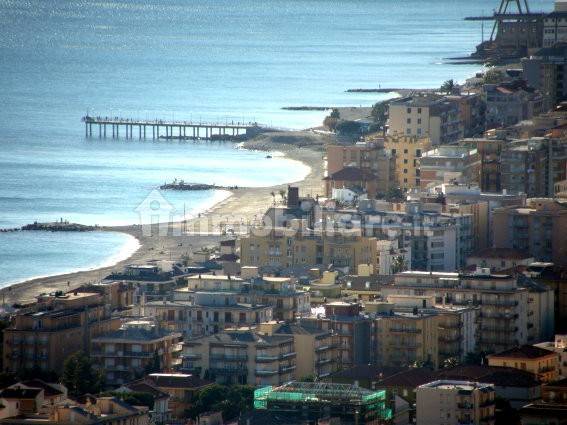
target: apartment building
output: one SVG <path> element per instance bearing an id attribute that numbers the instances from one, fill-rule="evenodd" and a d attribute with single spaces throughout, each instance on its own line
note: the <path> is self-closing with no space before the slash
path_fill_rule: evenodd
<path id="1" fill-rule="evenodd" d="M 547 350 L 556 353 L 558 356 L 557 371 L 558 375 L 558 379 L 563 379 L 567 378 L 567 335 L 561 335 L 557 334 L 559 335 L 555 335 L 554 340 L 540 343 L 534 345 L 535 347 Z"/>
<path id="2" fill-rule="evenodd" d="M 552 262 L 561 266 L 567 265 L 567 245 L 564 241 L 567 237 L 567 203 L 549 198 L 534 198 L 527 200 L 525 207 L 507 207 L 494 210 L 493 226 L 494 232 L 494 244 L 496 248 L 510 248 L 529 253 L 538 261 Z"/>
<path id="3" fill-rule="evenodd" d="M 115 330 L 120 327 L 120 318 L 112 316 L 111 306 L 104 304 L 104 297 L 98 293 L 86 293 L 77 292 L 66 294 L 59 293 L 39 296 L 35 305 L 16 313 L 10 326 L 4 330 L 4 344 L 3 353 L 5 370 L 11 372 L 38 367 L 42 370 L 62 373 L 65 358 L 78 351 L 89 352 L 91 339 L 103 333 Z"/>
<path id="4" fill-rule="evenodd" d="M 111 386 L 117 386 L 131 381 L 142 376 L 148 367 L 154 367 L 160 370 L 170 370 L 179 363 L 178 356 L 181 350 L 181 333 L 167 331 L 158 327 L 153 321 L 143 320 L 126 322 L 118 330 L 104 334 L 92 339 L 90 354 L 94 367 L 105 373 L 106 383 Z"/>
<path id="5" fill-rule="evenodd" d="M 360 304 L 338 301 L 336 302 L 328 303 L 324 305 L 325 314 L 309 317 L 300 318 L 299 324 L 305 328 L 325 331 L 334 333 L 337 349 L 337 360 L 338 368 L 342 369 L 362 364 L 367 364 L 371 359 L 372 319 L 361 314 L 362 308 Z"/>
<path id="6" fill-rule="evenodd" d="M 264 230 L 253 231 L 247 236 L 241 238 L 241 262 L 243 266 L 255 266 L 265 271 L 281 271 L 282 269 L 299 267 L 308 268 L 318 265 L 327 265 L 332 264 L 336 267 L 354 270 L 361 264 L 369 264 L 376 271 L 376 239 L 343 232 L 335 235 L 324 232 L 306 231 L 296 232 L 291 229 L 280 229 Z"/>
<path id="7" fill-rule="evenodd" d="M 440 145 L 429 151 L 424 152 L 420 160 L 420 187 L 423 189 L 443 183 L 455 182 L 460 182 L 473 183 L 478 182 L 478 178 L 480 166 L 480 159 L 477 150 L 462 146 L 454 146 Z"/>
<path id="8" fill-rule="evenodd" d="M 483 84 L 483 99 L 486 104 L 486 116 L 487 128 L 494 128 L 511 126 L 519 122 L 533 117 L 543 112 L 543 96 L 536 90 L 530 87 L 523 81 L 517 80 L 509 83 L 491 84 Z"/>
<path id="9" fill-rule="evenodd" d="M 202 274 L 188 277 L 186 287 L 176 289 L 173 293 L 173 300 L 195 302 L 195 292 L 235 293 L 237 303 L 254 305 L 258 304 L 272 307 L 272 317 L 276 320 L 288 320 L 293 321 L 296 317 L 310 313 L 310 300 L 308 292 L 298 289 L 295 280 L 289 277 L 260 276 L 257 267 L 245 266 L 240 278 L 239 276 Z M 224 298 L 219 301 L 224 302 Z"/>
<path id="10" fill-rule="evenodd" d="M 431 143 L 428 137 L 407 136 L 402 134 L 395 134 L 386 136 L 384 143 L 384 147 L 395 159 L 395 171 L 396 183 L 398 187 L 408 190 L 413 188 L 420 187 L 420 159 L 423 153 L 429 151 L 431 147 Z"/>
<path id="11" fill-rule="evenodd" d="M 416 270 L 447 271 L 453 271 L 464 265 L 468 254 L 472 252 L 474 240 L 472 236 L 472 214 L 462 214 L 442 213 L 442 204 L 426 204 L 419 202 L 409 202 L 402 204 L 400 210 L 393 210 L 392 205 L 386 206 L 361 202 L 357 213 L 339 211 L 326 213 L 325 220 L 332 224 L 334 219 L 339 219 L 344 222 L 340 225 L 355 226 L 362 226 L 362 230 L 366 236 L 375 238 L 379 240 L 397 240 L 399 249 L 409 248 L 411 252 L 411 264 L 407 267 Z"/>
<path id="12" fill-rule="evenodd" d="M 382 366 L 395 367 L 421 366 L 425 365 L 435 368 L 439 368 L 439 345 L 438 324 L 439 318 L 437 314 L 420 311 L 416 309 L 410 312 L 394 311 L 381 315 L 377 315 L 374 321 L 374 338 L 376 346 L 375 357 L 376 362 Z"/>
<path id="13" fill-rule="evenodd" d="M 547 193 L 547 169 L 546 146 L 540 139 L 534 139 L 525 141 L 520 140 L 509 143 L 506 149 L 501 152 L 501 176 L 502 186 L 511 192 L 519 193 L 520 192 L 526 193 L 527 197 L 532 197 L 545 196 Z"/>
<path id="14" fill-rule="evenodd" d="M 471 274 L 408 271 L 396 275 L 394 285 L 383 285 L 380 292 L 384 298 L 393 295 L 434 296 L 436 304 L 440 304 L 460 306 L 478 306 L 480 310 L 478 318 L 478 338 L 476 342 L 476 350 L 489 353 L 498 352 L 528 342 L 528 324 L 540 319 L 534 315 L 528 316 L 529 309 L 528 305 L 529 291 L 525 288 L 520 287 L 512 276 L 490 274 L 489 270 L 480 269 Z"/>
<path id="15" fill-rule="evenodd" d="M 295 351 L 297 352 L 296 363 L 297 368 L 295 374 L 299 379 L 307 377 L 312 377 L 323 378 L 338 370 L 338 362 L 337 339 L 332 331 L 303 326 L 294 323 L 269 322 L 261 324 L 257 327 L 258 332 L 266 335 L 287 336 L 293 337 Z"/>
<path id="16" fill-rule="evenodd" d="M 388 135 L 403 135 L 429 138 L 433 146 L 441 144 L 449 144 L 457 141 L 463 137 L 463 131 L 458 104 L 440 96 L 427 94 L 422 94 L 393 100 L 389 105 Z"/>
<path id="17" fill-rule="evenodd" d="M 558 353 L 530 345 L 522 345 L 494 354 L 489 355 L 487 358 L 489 366 L 510 367 L 526 371 L 532 373 L 540 382 L 552 382 L 558 379 L 559 375 L 558 371 L 559 367 L 559 358 Z"/>
<path id="18" fill-rule="evenodd" d="M 476 352 L 476 343 L 478 330 L 477 325 L 480 311 L 478 307 L 442 304 L 435 304 L 435 296 L 391 295 L 386 298 L 389 305 L 384 305 L 382 314 L 376 315 L 377 319 L 389 319 L 393 316 L 402 314 L 402 319 L 409 320 L 410 324 L 436 320 L 437 324 L 433 327 L 417 326 L 407 326 L 411 331 L 420 334 L 429 333 L 428 337 L 419 337 L 423 339 L 436 339 L 420 346 L 419 360 L 413 360 L 419 364 L 427 364 L 433 367 L 442 367 L 445 361 L 461 361 L 465 359 L 467 354 Z M 431 353 L 426 350 L 432 350 L 437 352 L 436 359 L 430 358 Z M 396 338 L 396 335 L 384 335 L 381 339 Z M 400 342 L 393 341 L 394 346 Z M 377 336 L 376 341 L 380 341 Z"/>
<path id="19" fill-rule="evenodd" d="M 327 147 L 327 167 L 325 181 L 326 195 L 330 196 L 333 189 L 363 189 L 370 197 L 374 198 L 380 194 L 386 194 L 395 183 L 395 162 L 393 157 L 384 149 L 383 142 L 379 140 L 371 142 L 360 142 L 353 145 L 331 145 Z"/>
<path id="20" fill-rule="evenodd" d="M 531 86 L 538 89 L 544 96 L 544 110 L 548 110 L 553 109 L 556 105 L 565 100 L 567 96 L 566 77 L 565 73 L 567 64 L 566 53 L 567 55 L 567 39 L 561 44 L 545 47 L 535 52 L 528 58 L 522 59 L 522 67 L 525 78 Z M 563 24 L 565 29 L 567 29 L 567 24 Z M 567 19 L 560 19 L 563 21 L 567 22 Z M 567 37 L 567 32 L 562 36 Z M 567 12 L 563 14 L 567 17 Z M 564 30 L 562 27 L 558 29 Z"/>
<path id="21" fill-rule="evenodd" d="M 297 354 L 295 350 L 294 339 L 291 335 L 264 335 L 251 328 L 240 328 L 227 330 L 217 334 L 189 340 L 183 344 L 183 370 L 204 376 L 224 384 L 273 385 L 280 385 L 295 378 L 297 366 L 296 362 Z"/>
<path id="22" fill-rule="evenodd" d="M 458 105 L 460 119 L 462 123 L 464 137 L 473 137 L 482 134 L 485 129 L 485 120 L 486 106 L 484 103 L 481 95 L 476 93 L 468 93 L 464 94 L 447 96 L 446 98 Z"/>
<path id="23" fill-rule="evenodd" d="M 399 248 L 399 242 L 396 238 L 395 240 L 377 240 L 378 262 L 378 275 L 391 275 L 409 268 L 412 263 L 411 246 Z"/>
<path id="24" fill-rule="evenodd" d="M 416 397 L 417 425 L 459 425 L 463 424 L 486 425 L 495 425 L 495 393 L 494 386 L 490 384 L 463 381 L 439 380 L 422 385 L 417 388 Z"/>
<path id="25" fill-rule="evenodd" d="M 543 47 L 551 47 L 559 43 L 567 43 L 567 4 L 563 1 L 559 0 L 555 0 L 554 9 L 551 13 L 545 15 L 543 22 Z"/>
<path id="26" fill-rule="evenodd" d="M 253 303 L 243 303 L 238 301 L 240 296 L 239 292 L 206 291 L 193 293 L 191 301 L 161 301 L 149 302 L 142 306 L 143 316 L 156 318 L 162 326 L 172 331 L 181 332 L 188 337 L 195 337 L 213 334 L 234 326 L 248 326 L 271 320 L 273 310 L 271 306 Z"/>

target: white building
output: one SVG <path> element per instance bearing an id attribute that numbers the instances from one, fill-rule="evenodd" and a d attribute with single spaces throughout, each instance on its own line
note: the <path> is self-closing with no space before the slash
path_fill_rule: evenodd
<path id="1" fill-rule="evenodd" d="M 495 408 L 495 394 L 494 385 L 475 382 L 441 380 L 418 386 L 416 393 L 416 405 L 417 425 L 481 425 L 492 425 L 496 422 L 494 418 Z"/>
<path id="2" fill-rule="evenodd" d="M 399 248 L 399 244 L 398 240 L 377 240 L 378 266 L 378 275 L 389 275 L 394 274 L 397 272 L 405 270 L 411 267 L 411 247 Z"/>

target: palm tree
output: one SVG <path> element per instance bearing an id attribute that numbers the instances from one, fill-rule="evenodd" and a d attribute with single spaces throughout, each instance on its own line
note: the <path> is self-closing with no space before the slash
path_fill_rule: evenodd
<path id="1" fill-rule="evenodd" d="M 282 200 L 282 204 L 285 200 L 286 194 L 286 191 L 282 189 L 280 191 L 279 189 L 279 194 Z"/>
<path id="2" fill-rule="evenodd" d="M 274 191 L 271 191 L 270 193 L 273 199 L 273 204 L 275 204 L 275 197 L 276 195 Z"/>
<path id="3" fill-rule="evenodd" d="M 395 256 L 392 262 L 392 273 L 394 274 L 402 272 L 406 270 L 407 268 L 407 263 L 402 255 Z"/>

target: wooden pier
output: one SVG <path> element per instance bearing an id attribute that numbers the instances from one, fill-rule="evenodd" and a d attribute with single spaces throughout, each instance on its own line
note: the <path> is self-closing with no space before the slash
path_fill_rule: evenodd
<path id="1" fill-rule="evenodd" d="M 241 122 L 211 123 L 185 121 L 143 120 L 115 117 L 86 116 L 81 119 L 85 125 L 85 138 L 92 138 L 94 129 L 94 137 L 104 138 L 111 137 L 116 140 L 122 133 L 126 139 L 178 139 L 183 140 L 187 139 L 226 140 L 252 137 L 262 132 L 265 128 L 254 122 L 245 123 Z"/>

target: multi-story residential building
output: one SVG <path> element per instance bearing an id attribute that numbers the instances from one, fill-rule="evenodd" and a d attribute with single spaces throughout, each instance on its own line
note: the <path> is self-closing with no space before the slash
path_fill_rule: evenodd
<path id="1" fill-rule="evenodd" d="M 258 332 L 266 335 L 287 336 L 293 337 L 294 343 L 294 348 L 297 353 L 296 362 L 297 368 L 295 374 L 299 379 L 309 377 L 323 378 L 338 370 L 338 364 L 337 339 L 332 331 L 319 329 L 310 327 L 305 327 L 295 323 L 268 322 L 261 324 L 257 327 Z"/>
<path id="2" fill-rule="evenodd" d="M 378 260 L 378 275 L 390 275 L 407 269 L 412 265 L 411 246 L 400 248 L 398 239 L 392 240 L 377 240 Z"/>
<path id="3" fill-rule="evenodd" d="M 283 269 L 299 267 L 308 268 L 318 265 L 327 265 L 331 264 L 339 268 L 347 268 L 354 271 L 361 264 L 371 265 L 376 271 L 376 239 L 371 237 L 364 237 L 353 233 L 341 232 L 335 235 L 331 233 L 305 230 L 298 232 L 291 229 L 280 229 L 264 230 L 253 231 L 247 236 L 241 238 L 241 262 L 243 266 L 256 266 L 263 270 L 281 271 Z"/>
<path id="4" fill-rule="evenodd" d="M 534 258 L 524 252 L 512 249 L 504 248 L 488 248 L 473 253 L 467 260 L 467 266 L 477 268 L 489 268 L 493 272 L 499 272 L 512 270 L 519 266 L 528 266 L 534 262 Z"/>
<path id="5" fill-rule="evenodd" d="M 186 336 L 195 337 L 206 335 L 210 335 L 235 326 L 248 326 L 271 320 L 273 311 L 271 306 L 253 303 L 245 303 L 239 302 L 240 292 L 207 291 L 193 293 L 191 301 L 158 301 L 147 303 L 142 307 L 143 315 L 156 318 L 162 326 L 170 330 L 181 332 Z"/>
<path id="6" fill-rule="evenodd" d="M 554 352 L 559 356 L 558 361 L 558 378 L 563 379 L 567 378 L 567 335 L 555 335 L 554 341 L 548 341 L 536 344 L 533 346 L 540 348 L 548 350 Z"/>
<path id="7" fill-rule="evenodd" d="M 324 316 L 319 315 L 312 317 L 300 318 L 300 324 L 305 328 L 322 330 L 331 332 L 335 335 L 335 339 L 338 351 L 337 356 L 337 362 L 339 369 L 351 367 L 355 365 L 368 364 L 371 359 L 370 354 L 371 349 L 372 319 L 361 314 L 362 309 L 360 304 L 338 301 L 330 303 L 324 305 L 325 312 Z"/>
<path id="8" fill-rule="evenodd" d="M 280 385 L 296 378 L 296 360 L 297 354 L 295 350 L 294 339 L 292 335 L 263 335 L 250 328 L 241 328 L 228 330 L 217 334 L 189 340 L 184 343 L 183 352 L 183 370 L 213 379 L 220 383 L 230 384 L 269 385 Z"/>
<path id="9" fill-rule="evenodd" d="M 402 314 L 401 319 L 410 322 L 409 330 L 414 330 L 410 323 L 423 324 L 428 321 L 437 320 L 436 330 L 429 326 L 416 326 L 416 333 L 421 334 L 429 333 L 428 337 L 419 336 L 423 339 L 436 338 L 437 341 L 425 343 L 420 347 L 419 360 L 414 360 L 414 362 L 427 364 L 436 367 L 441 367 L 447 361 L 461 361 L 465 359 L 467 354 L 476 352 L 476 342 L 478 334 L 477 325 L 480 307 L 443 304 L 435 304 L 435 296 L 389 295 L 386 300 L 392 305 L 385 307 L 384 313 L 375 317 L 382 319 L 390 320 L 391 312 L 395 315 Z M 395 339 L 396 335 L 390 335 L 382 334 L 383 339 Z M 430 358 L 432 351 L 437 351 L 437 358 Z M 395 346 L 399 341 L 390 343 Z M 378 339 L 376 345 L 379 345 Z"/>
<path id="10" fill-rule="evenodd" d="M 428 313 L 416 309 L 412 312 L 392 311 L 386 314 L 376 316 L 374 323 L 375 334 L 374 339 L 376 346 L 375 359 L 378 364 L 391 367 L 408 366 L 419 366 L 426 365 L 434 368 L 438 368 L 439 354 L 438 315 L 432 312 Z"/>
<path id="11" fill-rule="evenodd" d="M 528 253 L 539 261 L 550 261 L 558 265 L 567 266 L 567 245 L 565 241 L 567 237 L 567 204 L 557 200 L 545 198 L 528 199 L 526 207 L 507 207 L 494 210 L 493 226 L 494 232 L 494 244 L 496 248 L 513 248 Z"/>
<path id="12" fill-rule="evenodd" d="M 194 302 L 196 292 L 235 293 L 237 303 L 248 304 L 254 305 L 259 304 L 272 307 L 272 317 L 277 320 L 287 320 L 292 321 L 299 316 L 310 313 L 310 304 L 309 293 L 298 288 L 294 279 L 287 277 L 259 276 L 258 268 L 247 266 L 240 277 L 225 275 L 216 275 L 204 274 L 187 277 L 187 287 L 176 289 L 173 293 L 173 300 Z M 224 302 L 224 298 L 220 296 L 219 300 Z"/>
<path id="13" fill-rule="evenodd" d="M 421 272 L 409 271 L 397 274 L 393 285 L 383 285 L 380 290 L 383 297 L 394 295 L 434 296 L 436 304 L 474 306 L 480 307 L 478 329 L 478 338 L 476 342 L 476 350 L 488 353 L 496 352 L 528 342 L 528 324 L 533 327 L 533 322 L 540 319 L 534 315 L 528 316 L 529 309 L 528 305 L 529 291 L 519 286 L 515 278 L 511 276 L 490 274 L 489 270 L 480 269 L 471 274 Z"/>
<path id="14" fill-rule="evenodd" d="M 522 59 L 522 64 L 524 77 L 532 87 L 534 87 L 542 93 L 544 97 L 543 105 L 545 110 L 549 110 L 567 98 L 567 77 L 565 73 L 567 65 L 567 44 L 561 44 L 559 45 L 545 47 L 537 51 L 528 58 Z M 563 18 L 561 20 L 567 22 L 567 19 Z M 567 13 L 563 14 L 567 17 Z M 563 35 L 567 37 L 567 33 Z M 564 28 L 567 28 L 567 24 Z"/>
<path id="15" fill-rule="evenodd" d="M 543 22 L 543 47 L 551 47 L 560 43 L 567 43 L 567 4 L 563 1 L 559 0 L 555 0 L 554 11 L 545 15 Z"/>
<path id="16" fill-rule="evenodd" d="M 419 162 L 423 153 L 429 151 L 431 147 L 431 143 L 428 137 L 407 136 L 402 134 L 395 134 L 386 136 L 384 143 L 384 147 L 395 159 L 395 173 L 397 186 L 403 189 L 410 189 L 420 187 L 420 173 Z"/>
<path id="17" fill-rule="evenodd" d="M 148 367 L 164 370 L 170 370 L 179 363 L 178 356 L 181 350 L 181 333 L 167 331 L 158 327 L 154 322 L 145 320 L 127 322 L 118 330 L 104 334 L 92 339 L 90 354 L 95 368 L 105 373 L 106 383 L 111 386 L 120 385 L 141 377 Z"/>
<path id="18" fill-rule="evenodd" d="M 421 385 L 417 388 L 416 395 L 417 425 L 459 425 L 463 424 L 486 425 L 495 425 L 495 393 L 493 384 L 462 381 L 440 380 Z"/>
<path id="19" fill-rule="evenodd" d="M 353 145 L 331 145 L 327 147 L 327 175 L 325 179 L 327 196 L 331 195 L 332 189 L 364 189 L 368 195 L 373 198 L 380 194 L 386 194 L 390 188 L 394 186 L 395 180 L 395 159 L 384 148 L 382 140 L 371 142 L 360 142 Z"/>
<path id="20" fill-rule="evenodd" d="M 449 144 L 458 141 L 463 135 L 463 131 L 458 104 L 440 96 L 425 94 L 397 99 L 389 103 L 388 135 L 403 135 L 429 138 L 433 146 L 441 144 Z"/>
<path id="21" fill-rule="evenodd" d="M 501 127 L 510 126 L 539 114 L 543 111 L 543 96 L 536 90 L 530 87 L 524 82 L 518 80 L 510 83 L 490 84 L 483 85 L 483 99 L 487 106 L 486 115 L 487 128 Z"/>
<path id="22" fill-rule="evenodd" d="M 202 379 L 198 375 L 178 373 L 151 373 L 143 378 L 143 382 L 149 384 L 163 392 L 169 394 L 168 411 L 173 417 L 179 420 L 166 422 L 169 423 L 178 423 L 180 418 L 182 420 L 187 418 L 187 410 L 194 406 L 195 402 L 200 392 L 209 387 L 214 385 L 214 381 L 207 379 Z"/>
<path id="23" fill-rule="evenodd" d="M 525 141 L 521 140 L 512 142 L 508 144 L 501 154 L 501 175 L 502 187 L 514 193 L 522 192 L 527 194 L 527 197 L 545 196 L 547 193 L 547 170 L 546 147 L 544 143 L 538 139 Z"/>
<path id="24" fill-rule="evenodd" d="M 456 103 L 459 109 L 459 113 L 463 128 L 464 137 L 473 137 L 482 134 L 485 129 L 485 119 L 486 107 L 481 96 L 475 93 L 469 93 L 465 94 L 447 96 L 447 99 Z"/>
<path id="25" fill-rule="evenodd" d="M 559 357 L 556 352 L 530 345 L 523 345 L 521 346 L 512 348 L 496 354 L 492 354 L 487 357 L 489 366 L 510 367 L 531 372 L 540 382 L 551 382 L 557 379 L 559 375 L 558 370 L 558 363 Z"/>
<path id="26" fill-rule="evenodd" d="M 21 311 L 16 314 L 10 326 L 4 330 L 4 369 L 11 372 L 38 367 L 42 370 L 62 372 L 65 359 L 70 355 L 78 351 L 89 352 L 91 339 L 105 332 L 120 328 L 120 318 L 112 316 L 111 306 L 104 303 L 104 297 L 98 293 L 76 293 L 41 295 L 33 307 Z"/>
<path id="27" fill-rule="evenodd" d="M 439 184 L 453 182 L 453 181 L 471 183 L 477 182 L 480 166 L 479 156 L 477 150 L 462 146 L 450 146 L 442 145 L 422 154 L 420 161 L 420 184 L 422 189 Z"/>
<path id="28" fill-rule="evenodd" d="M 411 248 L 411 264 L 407 267 L 416 270 L 454 271 L 465 264 L 466 256 L 473 250 L 472 223 L 472 214 L 454 214 L 441 212 L 441 204 L 426 205 L 419 202 L 408 202 L 402 206 L 403 210 L 393 211 L 390 206 L 373 205 L 373 203 L 359 202 L 359 212 L 328 212 L 325 220 L 332 223 L 335 218 L 343 221 L 342 225 L 362 226 L 362 230 L 366 236 L 375 237 L 379 240 L 398 240 L 398 248 Z"/>
<path id="29" fill-rule="evenodd" d="M 479 185 L 482 192 L 489 193 L 501 193 L 503 189 L 501 179 L 501 165 L 500 158 L 504 143 L 504 140 L 492 139 L 476 139 L 476 144 L 480 159 Z"/>

